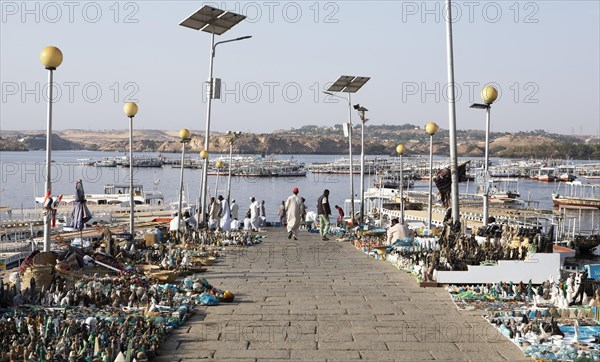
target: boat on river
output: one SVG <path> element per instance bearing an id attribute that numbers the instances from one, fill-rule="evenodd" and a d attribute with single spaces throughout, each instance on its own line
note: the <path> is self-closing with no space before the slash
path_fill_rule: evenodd
<path id="1" fill-rule="evenodd" d="M 600 208 L 600 185 L 596 184 L 584 184 L 580 181 L 574 181 L 570 182 L 561 182 L 554 193 L 552 193 L 552 198 L 554 206 L 563 206 L 563 205 L 591 207 Z"/>
<path id="2" fill-rule="evenodd" d="M 518 199 L 520 196 L 518 185 L 519 185 L 519 180 L 515 178 L 490 178 L 488 187 L 489 193 L 489 200 L 492 202 L 505 203 L 503 204 L 512 203 L 520 203 L 524 201 Z"/>
<path id="3" fill-rule="evenodd" d="M 104 187 L 104 193 L 100 194 L 85 194 L 85 199 L 88 204 L 107 205 L 128 205 L 130 200 L 130 184 L 106 184 Z M 142 184 L 133 184 L 134 202 L 137 205 L 162 205 L 164 202 L 164 198 L 162 192 L 153 190 L 154 191 L 144 191 Z M 75 202 L 75 195 L 63 195 L 61 202 L 67 204 Z M 45 197 L 36 197 L 35 199 L 36 203 L 43 204 Z"/>
<path id="4" fill-rule="evenodd" d="M 116 159 L 108 157 L 106 157 L 101 160 L 94 163 L 94 166 L 99 167 L 115 167 L 117 166 L 117 162 Z"/>

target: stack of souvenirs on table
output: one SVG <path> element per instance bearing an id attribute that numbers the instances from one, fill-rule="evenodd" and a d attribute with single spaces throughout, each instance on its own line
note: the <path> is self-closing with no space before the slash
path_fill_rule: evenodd
<path id="1" fill-rule="evenodd" d="M 462 286 L 449 286 L 448 289 L 458 309 L 486 311 L 488 316 L 484 317 L 503 334 L 521 348 L 525 355 L 536 359 L 547 360 L 600 360 L 600 326 L 598 325 L 600 313 L 600 290 L 596 290 L 593 296 L 589 297 L 585 291 L 588 285 L 586 281 L 587 273 L 578 273 L 569 275 L 566 279 L 557 281 L 549 280 L 538 286 L 527 283 L 499 283 L 484 285 Z"/>

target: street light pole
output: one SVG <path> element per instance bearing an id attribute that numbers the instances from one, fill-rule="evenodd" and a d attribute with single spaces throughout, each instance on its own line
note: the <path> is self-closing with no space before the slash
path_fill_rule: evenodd
<path id="1" fill-rule="evenodd" d="M 396 150 L 400 157 L 400 198 L 401 202 L 400 211 L 401 215 L 400 222 L 404 223 L 405 213 L 404 215 L 405 204 L 404 206 L 403 189 L 404 180 L 403 175 L 403 154 L 405 151 L 405 147 L 403 144 L 399 144 L 396 148 Z"/>
<path id="2" fill-rule="evenodd" d="M 209 138 L 210 126 L 211 110 L 213 94 L 213 68 L 215 52 L 215 35 L 213 30 L 211 37 L 211 45 L 209 69 L 208 88 L 208 93 L 207 108 L 205 130 L 205 136 L 204 149 L 208 154 L 209 150 Z M 208 174 L 208 157 L 203 164 L 201 199 L 201 209 L 202 221 L 205 221 L 206 209 L 207 180 Z"/>
<path id="3" fill-rule="evenodd" d="M 348 127 L 349 149 L 349 158 L 350 184 L 351 198 L 350 196 L 351 206 L 351 221 L 353 226 L 356 225 L 354 198 L 353 169 L 352 142 L 352 134 L 353 132 L 352 128 L 351 105 L 351 93 L 355 93 L 371 78 L 369 77 L 345 76 L 343 75 L 336 80 L 327 90 L 326 94 L 331 94 L 331 92 L 344 92 L 348 94 L 348 106 L 349 120 Z"/>
<path id="4" fill-rule="evenodd" d="M 354 198 L 353 167 L 352 139 L 353 130 L 351 112 L 351 93 L 347 93 L 348 99 L 349 126 L 348 128 L 349 148 L 349 155 L 350 161 L 349 159 L 350 182 L 351 204 L 351 218 L 352 224 L 354 227 L 356 223 L 355 220 L 355 211 Z"/>
<path id="5" fill-rule="evenodd" d="M 133 167 L 133 119 L 138 111 L 138 107 L 136 103 L 132 102 L 129 102 L 124 105 L 124 112 L 129 119 L 129 157 L 130 185 L 129 189 L 130 193 L 130 233 L 133 241 L 134 235 L 134 204 L 135 206 L 134 197 Z"/>
<path id="6" fill-rule="evenodd" d="M 216 48 L 219 44 L 243 40 L 251 38 L 251 36 L 246 36 L 228 40 L 222 41 L 215 43 L 215 33 L 213 32 L 211 36 L 211 46 L 209 70 L 208 89 L 208 95 L 207 108 L 205 132 L 205 142 L 204 149 L 209 153 L 209 143 L 210 125 L 212 101 L 214 94 L 214 88 L 213 71 Z M 208 166 L 208 162 L 204 162 L 203 168 L 202 181 L 201 203 L 202 207 L 202 214 L 204 219 L 206 214 L 207 188 Z"/>
<path id="7" fill-rule="evenodd" d="M 241 132 L 236 132 L 228 131 L 228 135 L 230 136 L 230 142 L 229 159 L 229 163 L 227 192 L 227 202 L 230 203 L 231 178 L 232 174 L 232 157 L 233 145 L 236 139 L 240 134 L 241 136 Z"/>
<path id="8" fill-rule="evenodd" d="M 364 213 L 365 209 L 364 204 L 364 132 L 365 124 L 368 120 L 364 114 L 369 110 L 357 104 L 358 105 L 354 105 L 354 109 L 358 111 L 361 122 L 361 151 L 360 182 L 360 211 L 359 222 L 362 224 L 364 221 Z"/>
<path id="9" fill-rule="evenodd" d="M 53 96 L 53 72 L 62 63 L 63 55 L 59 48 L 50 46 L 43 49 L 40 55 L 40 59 L 46 70 L 48 70 L 48 92 L 47 115 L 47 128 L 46 151 L 46 164 L 45 197 L 50 198 L 52 190 L 51 173 L 51 161 L 52 139 L 52 118 Z M 52 215 L 50 208 L 47 208 L 44 220 L 44 251 L 49 252 L 51 247 L 51 237 Z"/>
<path id="10" fill-rule="evenodd" d="M 182 21 L 179 25 L 192 29 L 207 32 L 211 34 L 211 43 L 208 86 L 208 97 L 206 119 L 204 149 L 207 153 L 207 158 L 209 151 L 210 125 L 212 99 L 214 95 L 213 74 L 213 69 L 216 46 L 223 43 L 237 41 L 251 38 L 251 36 L 246 36 L 215 43 L 215 35 L 221 35 L 245 19 L 246 16 L 223 10 L 206 5 Z M 203 166 L 200 195 L 201 217 L 199 221 L 206 221 L 206 203 L 207 189 L 208 167 L 208 159 L 206 159 Z"/>
<path id="11" fill-rule="evenodd" d="M 432 193 L 433 165 L 432 167 L 433 161 L 433 137 L 435 133 L 436 133 L 438 129 L 438 125 L 433 122 L 429 122 L 425 128 L 426 132 L 430 137 L 430 143 L 429 166 L 429 171 L 428 194 L 428 229 L 431 230 L 432 226 Z"/>
<path id="12" fill-rule="evenodd" d="M 217 169 L 216 182 L 215 188 L 215 192 L 214 197 L 216 198 L 218 194 L 218 190 L 219 178 L 221 170 L 223 164 L 221 160 L 217 160 L 216 164 L 215 165 Z"/>
<path id="13" fill-rule="evenodd" d="M 483 225 L 485 228 L 488 224 L 489 210 L 489 169 L 488 171 L 489 163 L 489 144 L 490 122 L 490 116 L 491 106 L 498 96 L 497 90 L 491 86 L 485 86 L 481 92 L 481 97 L 485 104 L 472 104 L 469 108 L 481 109 L 485 109 L 486 111 L 485 152 L 484 163 L 484 184 L 483 189 L 484 193 L 483 198 Z"/>
<path id="14" fill-rule="evenodd" d="M 182 214 L 183 192 L 184 166 L 185 152 L 185 147 L 186 143 L 190 142 L 191 138 L 190 132 L 187 128 L 182 128 L 179 132 L 180 141 L 182 145 L 181 161 L 180 166 L 181 167 L 180 174 L 179 196 L 178 211 L 178 215 L 177 232 L 181 239 L 181 224 Z"/>
<path id="15" fill-rule="evenodd" d="M 451 0 L 445 0 L 447 14 L 445 18 L 446 22 L 447 63 L 448 81 L 448 85 L 449 89 L 448 96 L 449 124 L 450 161 L 451 179 L 451 194 L 452 222 L 456 225 L 460 225 L 459 198 L 459 179 L 458 170 L 457 151 L 456 128 L 455 91 L 453 53 L 452 23 Z"/>

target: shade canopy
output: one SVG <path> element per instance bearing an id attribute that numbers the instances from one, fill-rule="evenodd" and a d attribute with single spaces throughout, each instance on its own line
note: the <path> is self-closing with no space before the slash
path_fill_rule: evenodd
<path id="1" fill-rule="evenodd" d="M 78 230 L 83 230 L 86 222 L 91 221 L 92 215 L 88 208 L 86 204 L 85 193 L 83 187 L 82 181 L 78 180 L 76 183 L 76 191 L 74 204 L 73 209 L 71 215 L 71 222 L 70 226 Z"/>
<path id="2" fill-rule="evenodd" d="M 209 33 L 213 33 L 217 35 L 221 35 L 246 18 L 246 16 L 205 5 L 187 18 L 182 21 L 179 25 L 192 29 L 204 31 Z"/>

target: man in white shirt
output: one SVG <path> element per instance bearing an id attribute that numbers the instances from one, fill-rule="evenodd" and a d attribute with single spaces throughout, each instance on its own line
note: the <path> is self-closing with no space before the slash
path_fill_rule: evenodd
<path id="1" fill-rule="evenodd" d="M 387 232 L 387 244 L 393 244 L 397 240 L 403 240 L 408 237 L 413 237 L 413 234 L 408 227 L 404 223 L 400 223 L 398 219 L 393 219 L 389 228 Z"/>

